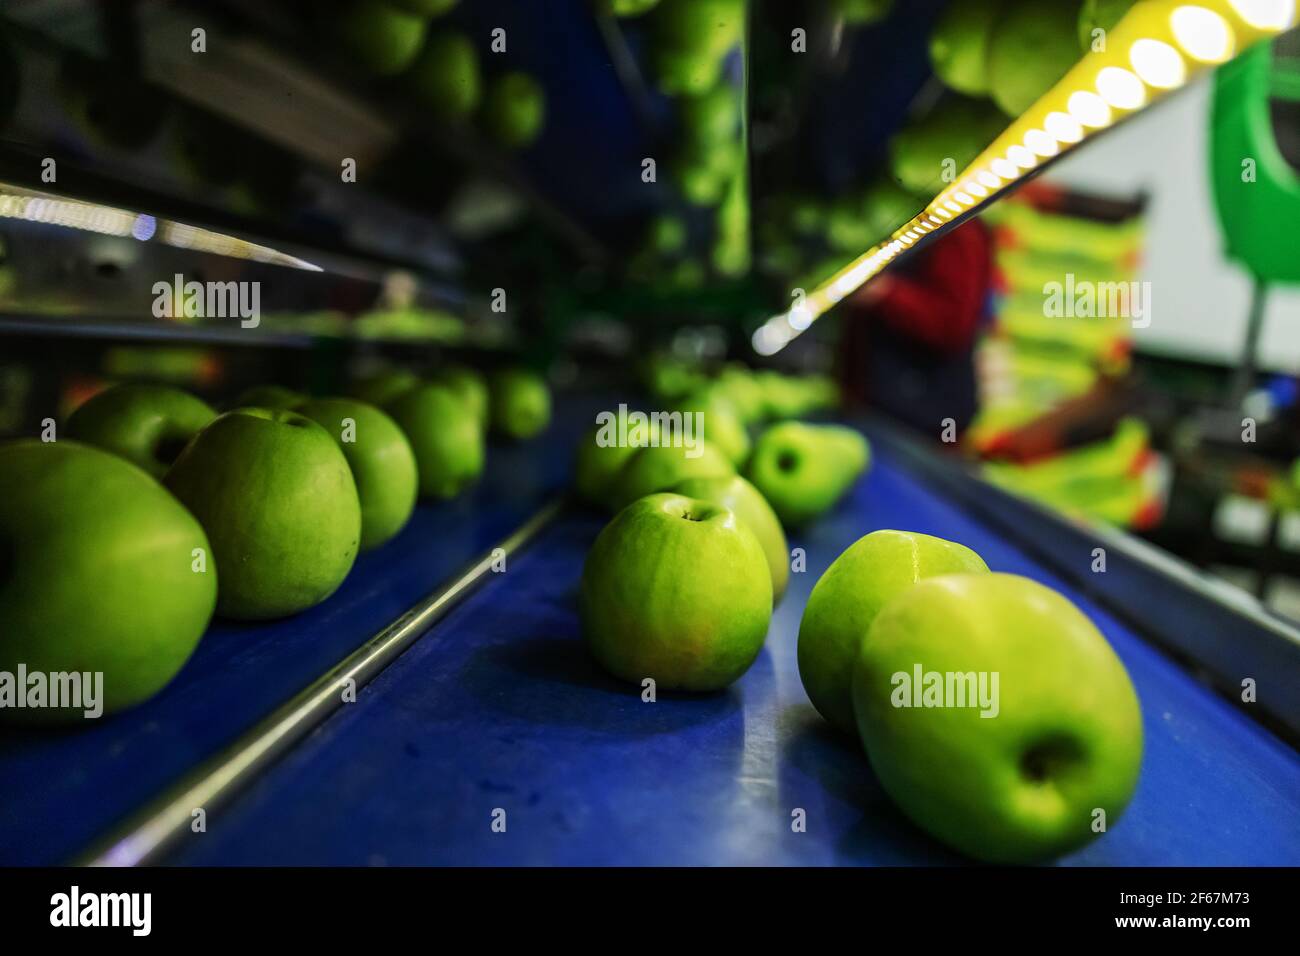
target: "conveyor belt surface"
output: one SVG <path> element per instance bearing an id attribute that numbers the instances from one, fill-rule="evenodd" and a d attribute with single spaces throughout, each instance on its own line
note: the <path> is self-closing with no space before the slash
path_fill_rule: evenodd
<path id="1" fill-rule="evenodd" d="M 643 704 L 637 689 L 608 680 L 590 661 L 580 639 L 575 598 L 585 552 L 603 524 L 598 516 L 570 512 L 459 607 L 227 809 L 210 817 L 208 833 L 187 837 L 167 862 L 186 864 L 910 864 L 959 862 L 954 856 L 908 823 L 885 796 L 855 742 L 832 734 L 808 703 L 798 677 L 795 652 L 799 616 L 817 576 L 858 536 L 886 526 L 951 537 L 977 549 L 993 569 L 1024 574 L 1063 590 L 1094 619 L 1116 648 L 1136 684 L 1144 714 L 1146 750 L 1138 793 L 1128 811 L 1106 836 L 1062 861 L 1067 864 L 1259 865 L 1300 863 L 1300 759 L 1294 750 L 1216 696 L 1115 618 L 1034 562 L 1017 546 L 937 495 L 884 451 L 871 471 L 838 510 L 791 544 L 807 551 L 807 572 L 795 575 L 771 625 L 766 649 L 747 675 L 725 694 L 661 697 Z M 807 812 L 807 832 L 792 833 L 791 814 L 798 807 Z M 505 833 L 491 827 L 497 809 L 506 811 Z"/>
<path id="2" fill-rule="evenodd" d="M 510 534 L 550 497 L 563 491 L 576 430 L 591 419 L 585 398 L 563 402 L 557 422 L 545 436 L 522 445 L 492 445 L 484 477 L 473 493 L 450 503 L 420 506 L 405 531 L 381 548 L 361 556 L 339 591 L 318 607 L 284 620 L 248 625 L 216 621 L 180 673 L 161 694 L 133 711 L 57 730 L 0 725 L 0 853 L 0 864 L 52 864 L 66 861 L 112 824 L 147 801 L 201 761 L 213 755 L 465 566 Z"/>

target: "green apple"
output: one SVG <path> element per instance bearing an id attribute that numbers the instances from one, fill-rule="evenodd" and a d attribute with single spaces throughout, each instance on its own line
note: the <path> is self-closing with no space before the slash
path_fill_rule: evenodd
<path id="1" fill-rule="evenodd" d="M 626 437 L 619 435 L 613 418 L 608 424 L 599 424 L 579 441 L 574 468 L 576 489 L 580 499 L 588 504 L 601 508 L 611 508 L 615 493 L 617 478 L 628 459 L 640 449 L 652 445 L 658 434 L 658 427 L 648 417 L 643 421 L 639 419 L 628 424 Z"/>
<path id="2" fill-rule="evenodd" d="M 427 24 L 425 19 L 382 0 L 349 0 L 338 13 L 334 23 L 335 30 L 344 48 L 363 70 L 377 75 L 388 76 L 400 73 L 412 64 L 424 43 Z"/>
<path id="3" fill-rule="evenodd" d="M 891 11 L 893 4 L 893 0 L 832 0 L 832 6 L 835 12 L 847 22 L 860 26 L 874 23 L 886 17 Z"/>
<path id="4" fill-rule="evenodd" d="M 463 121 L 468 119 L 478 107 L 481 97 L 481 88 L 478 59 L 474 45 L 468 37 L 458 32 L 443 32 L 430 37 L 408 75 L 414 94 L 429 108 L 438 119 L 445 121 Z"/>
<path id="5" fill-rule="evenodd" d="M 409 370 L 401 369 L 381 372 L 362 379 L 354 384 L 350 390 L 351 396 L 378 407 L 383 407 L 406 391 L 420 384 L 420 378 Z"/>
<path id="6" fill-rule="evenodd" d="M 681 217 L 672 215 L 659 215 L 652 220 L 649 232 L 648 245 L 657 255 L 670 256 L 677 255 L 685 250 L 689 236 L 686 224 Z"/>
<path id="7" fill-rule="evenodd" d="M 532 438 L 549 426 L 551 415 L 551 398 L 549 389 L 544 378 L 536 373 L 522 369 L 510 369 L 498 372 L 491 377 L 489 390 L 491 427 L 495 433 L 512 439 L 521 440 Z"/>
<path id="8" fill-rule="evenodd" d="M 111 453 L 73 441 L 43 442 L 23 438 L 0 446 L 0 670 L 13 674 L 21 663 L 31 672 L 102 672 L 104 712 L 118 711 L 146 700 L 169 682 L 193 652 L 212 615 L 217 596 L 217 576 L 203 528 L 179 502 L 145 472 Z M 7 710 L 6 716 L 40 720 L 82 718 L 84 710 Z"/>
<path id="9" fill-rule="evenodd" d="M 545 92 L 540 83 L 529 74 L 516 71 L 499 75 L 490 84 L 484 104 L 483 117 L 487 131 L 497 143 L 511 149 L 520 149 L 531 145 L 539 136 L 544 126 L 546 105 Z"/>
<path id="10" fill-rule="evenodd" d="M 769 427 L 757 440 L 747 468 L 747 475 L 773 507 L 786 528 L 803 526 L 832 508 L 849 489 L 866 467 L 869 460 L 869 446 L 859 433 L 843 426 L 827 425 L 811 425 L 799 422 L 785 422 Z"/>
<path id="11" fill-rule="evenodd" d="M 327 398 L 311 400 L 297 409 L 299 413 L 317 422 L 333 436 L 346 458 L 355 482 L 361 511 L 360 550 L 372 549 L 391 539 L 405 526 L 413 511 L 418 493 L 418 476 L 415 456 L 408 439 L 394 420 L 376 407 L 353 399 Z"/>
<path id="12" fill-rule="evenodd" d="M 988 93 L 987 53 L 990 41 L 1003 5 L 1002 0 L 950 0 L 934 29 L 930 37 L 929 49 L 930 59 L 936 75 L 950 88 L 969 96 L 982 96 Z"/>
<path id="13" fill-rule="evenodd" d="M 433 378 L 434 382 L 445 386 L 458 394 L 485 428 L 489 419 L 489 392 L 487 384 L 483 376 L 473 369 L 463 366 L 450 366 L 438 372 Z"/>
<path id="14" fill-rule="evenodd" d="M 682 98 L 679 107 L 683 131 L 688 141 L 705 144 L 735 144 L 740 134 L 740 90 L 727 83 L 720 83 L 701 95 Z"/>
<path id="15" fill-rule="evenodd" d="M 987 62 L 989 91 L 994 102 L 1007 116 L 1020 117 L 1080 59 L 1078 29 L 1081 0 L 1059 0 L 1050 4 L 1037 0 L 1010 0 L 991 35 Z"/>
<path id="16" fill-rule="evenodd" d="M 1079 13 L 1078 29 L 1080 48 L 1084 53 L 1090 52 L 1094 41 L 1094 31 L 1098 30 L 1109 31 L 1117 25 L 1138 0 L 1084 0 Z"/>
<path id="17" fill-rule="evenodd" d="M 414 15 L 427 18 L 432 18 L 441 16 L 457 6 L 458 0 L 388 0 L 394 6 Z"/>
<path id="18" fill-rule="evenodd" d="M 725 455 L 706 442 L 698 442 L 691 449 L 682 444 L 664 444 L 642 448 L 629 457 L 616 478 L 612 500 L 613 510 L 618 510 L 643 497 L 658 492 L 663 492 L 687 478 L 698 477 L 727 477 L 735 474 L 735 469 Z M 661 433 L 660 441 L 666 440 Z"/>
<path id="19" fill-rule="evenodd" d="M 650 677 L 661 690 L 714 691 L 732 684 L 750 667 L 762 648 L 772 611 L 771 577 L 758 539 L 729 509 L 675 494 L 659 494 L 639 499 L 616 516 L 600 533 L 587 557 L 581 581 L 580 608 L 584 638 L 598 662 L 614 676 L 639 684 Z"/>
<path id="20" fill-rule="evenodd" d="M 403 392 L 384 408 L 407 436 L 415 455 L 421 496 L 435 499 L 448 499 L 454 497 L 479 478 L 483 470 L 485 457 L 484 438 L 480 422 L 464 401 L 449 388 L 435 384 L 423 384 Z"/>
<path id="21" fill-rule="evenodd" d="M 1002 132 L 1006 121 L 989 102 L 949 94 L 936 108 L 909 124 L 892 138 L 889 144 L 891 173 L 902 187 L 917 196 L 929 199 L 945 185 L 944 175 L 954 163 L 959 174 Z"/>
<path id="22" fill-rule="evenodd" d="M 660 0 L 602 0 L 602 7 L 608 13 L 621 18 L 627 18 L 639 16 L 655 8 Z"/>
<path id="23" fill-rule="evenodd" d="M 975 858 L 996 863 L 1026 863 L 1050 859 L 1095 839 L 1098 821 L 1111 828 L 1133 795 L 1141 762 L 1143 730 L 1138 698 L 1122 664 L 1094 624 L 1062 595 L 1027 578 L 997 573 L 931 577 L 902 592 L 879 611 L 862 645 L 853 676 L 853 700 L 858 729 L 873 768 L 884 789 L 912 820 L 943 842 Z"/>
<path id="24" fill-rule="evenodd" d="M 662 93 L 672 96 L 700 96 L 718 84 L 722 71 L 722 57 L 710 53 L 666 47 L 660 47 L 653 50 L 652 67 L 656 85 Z"/>
<path id="25" fill-rule="evenodd" d="M 256 620 L 282 617 L 313 606 L 328 598 L 344 580 L 356 557 L 361 534 L 361 512 L 356 487 L 348 463 L 329 432 L 312 420 L 293 411 L 243 407 L 218 416 L 189 443 L 165 476 L 164 483 L 194 514 L 209 536 L 220 579 L 217 613 L 233 619 Z"/>
<path id="26" fill-rule="evenodd" d="M 161 478 L 184 446 L 197 432 L 215 418 L 217 413 L 203 401 L 181 390 L 172 387 L 140 384 L 124 384 L 111 387 L 90 398 L 73 412 L 66 425 L 66 437 L 100 447 L 119 455 L 147 471 L 156 478 Z"/>
<path id="27" fill-rule="evenodd" d="M 255 386 L 242 391 L 233 404 L 231 408 L 256 407 L 277 410 L 291 410 L 307 401 L 307 397 L 297 391 L 278 385 L 270 384 Z"/>
<path id="28" fill-rule="evenodd" d="M 989 569 L 979 555 L 960 544 L 930 535 L 894 530 L 879 530 L 864 536 L 839 555 L 814 586 L 801 620 L 798 641 L 798 666 L 804 689 L 817 711 L 835 727 L 849 733 L 857 733 L 851 694 L 853 668 L 863 639 L 879 611 L 888 601 L 923 578 L 944 574 L 985 572 Z"/>
<path id="29" fill-rule="evenodd" d="M 753 533 L 763 549 L 771 575 L 774 604 L 780 601 L 788 582 L 790 555 L 787 540 L 779 520 L 769 504 L 752 484 L 739 475 L 727 477 L 691 478 L 680 482 L 671 489 L 673 493 L 700 500 L 731 510 Z"/>
<path id="30" fill-rule="evenodd" d="M 744 30 L 745 0 L 665 0 L 654 20 L 656 48 L 666 48 L 708 56 L 718 59 L 741 42 Z"/>
<path id="31" fill-rule="evenodd" d="M 724 395 L 731 404 L 744 424 L 751 425 L 762 420 L 766 411 L 762 388 L 754 379 L 753 373 L 743 367 L 733 366 L 723 370 L 714 386 L 714 390 Z"/>
<path id="32" fill-rule="evenodd" d="M 702 434 L 708 443 L 724 454 L 737 467 L 742 466 L 748 457 L 751 449 L 751 443 L 748 432 L 730 402 L 722 395 L 709 389 L 689 397 L 681 403 L 676 410 L 684 414 L 702 414 L 702 431 L 697 430 L 694 434 Z"/>
<path id="33" fill-rule="evenodd" d="M 878 239 L 890 234 L 918 212 L 918 203 L 914 196 L 905 190 L 887 176 L 881 176 L 865 189 L 861 201 L 861 214 L 871 233 Z"/>

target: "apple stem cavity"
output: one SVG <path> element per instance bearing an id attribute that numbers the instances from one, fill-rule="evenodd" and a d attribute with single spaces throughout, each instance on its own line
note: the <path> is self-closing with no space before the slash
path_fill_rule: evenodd
<path id="1" fill-rule="evenodd" d="M 1035 783 L 1045 783 L 1060 776 L 1063 772 L 1079 762 L 1083 756 L 1082 749 L 1077 741 L 1072 738 L 1061 736 L 1049 738 L 1034 745 L 1025 750 L 1020 759 L 1020 770 L 1025 779 Z"/>

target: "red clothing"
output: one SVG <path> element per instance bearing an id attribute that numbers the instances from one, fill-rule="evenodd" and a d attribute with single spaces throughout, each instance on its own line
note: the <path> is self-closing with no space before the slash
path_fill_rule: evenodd
<path id="1" fill-rule="evenodd" d="M 989 231 L 978 219 L 969 221 L 917 253 L 914 262 L 907 262 L 897 275 L 888 270 L 880 276 L 885 288 L 871 306 L 872 315 L 894 330 L 918 342 L 950 354 L 970 349 L 985 312 L 992 274 L 992 253 Z"/>
<path id="2" fill-rule="evenodd" d="M 979 220 L 971 220 L 887 270 L 843 305 L 840 378 L 846 400 L 870 407 L 932 434 L 944 418 L 953 418 L 961 431 L 974 415 L 977 392 L 972 354 L 976 335 L 987 311 L 992 281 L 992 241 L 988 230 Z"/>

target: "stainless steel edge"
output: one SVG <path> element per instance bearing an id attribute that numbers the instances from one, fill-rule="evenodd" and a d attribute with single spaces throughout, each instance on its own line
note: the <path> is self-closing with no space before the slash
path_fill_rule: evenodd
<path id="1" fill-rule="evenodd" d="M 508 557 L 526 546 L 564 507 L 564 498 L 551 500 L 496 547 L 402 615 L 216 755 L 203 762 L 73 861 L 78 866 L 131 866 L 152 863 L 191 828 L 194 811 L 200 807 L 208 814 L 256 777 L 344 703 L 345 688 L 359 689 L 387 667 L 488 576 L 501 552 Z"/>

